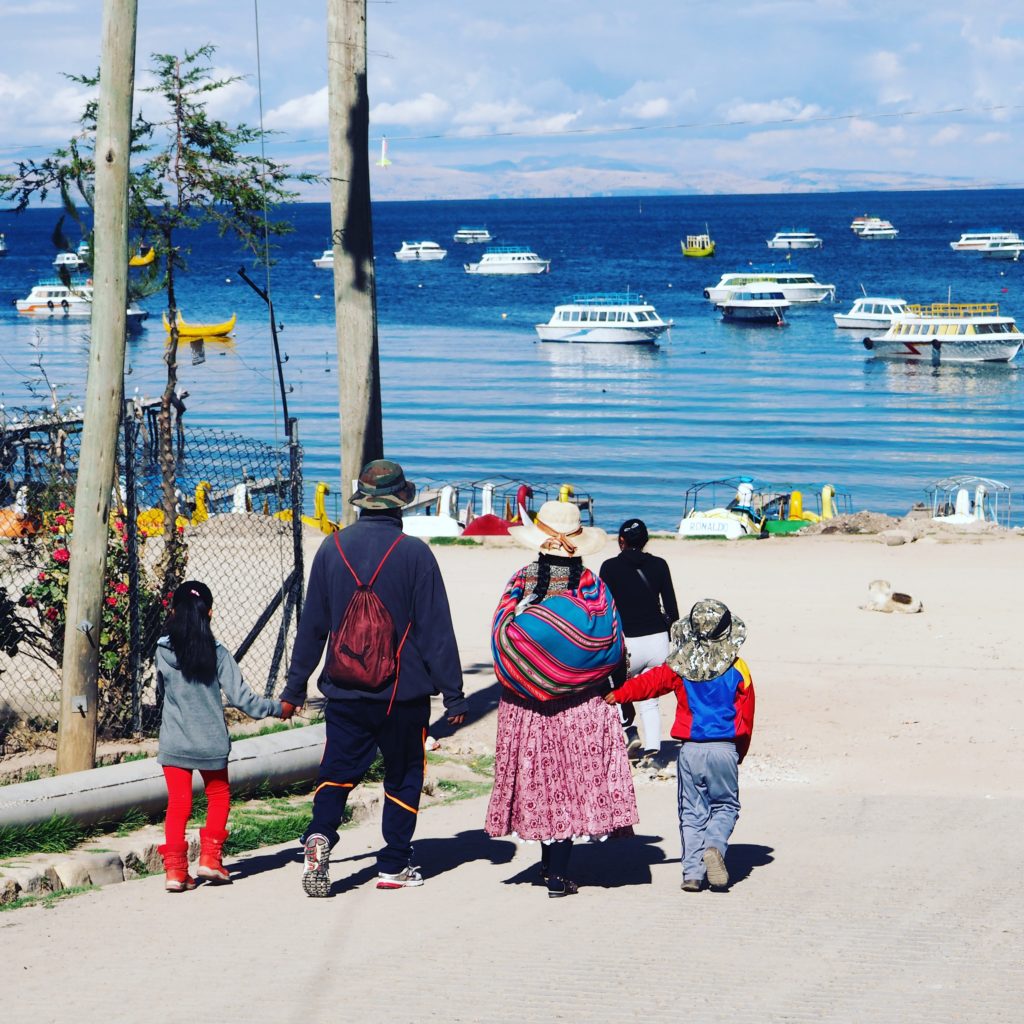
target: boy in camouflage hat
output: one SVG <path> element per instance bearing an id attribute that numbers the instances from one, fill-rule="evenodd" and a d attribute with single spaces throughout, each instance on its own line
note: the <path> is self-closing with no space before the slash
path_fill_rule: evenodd
<path id="1" fill-rule="evenodd" d="M 746 638 L 746 625 L 720 601 L 708 599 L 697 602 L 686 617 L 674 623 L 671 630 L 671 651 L 665 664 L 634 677 L 604 698 L 612 704 L 658 697 L 674 690 L 678 704 L 672 735 L 681 741 L 678 763 L 678 792 L 684 892 L 700 892 L 708 882 L 712 888 L 726 889 L 730 880 L 725 860 L 729 840 L 739 815 L 738 766 L 749 749 L 754 717 L 755 695 L 749 669 L 737 653 Z"/>

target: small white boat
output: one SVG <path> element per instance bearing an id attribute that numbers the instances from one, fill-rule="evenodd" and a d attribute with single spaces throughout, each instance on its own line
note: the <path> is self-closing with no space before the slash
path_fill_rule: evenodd
<path id="1" fill-rule="evenodd" d="M 453 241 L 457 243 L 470 244 L 484 244 L 492 241 L 493 237 L 487 228 L 483 227 L 462 227 L 457 230 L 453 236 Z"/>
<path id="2" fill-rule="evenodd" d="M 719 304 L 724 321 L 756 324 L 774 324 L 780 326 L 786 324 L 784 314 L 791 304 L 780 291 L 741 290 L 733 292 L 730 297 Z"/>
<path id="3" fill-rule="evenodd" d="M 1018 233 L 999 229 L 976 229 L 969 231 L 963 232 L 958 240 L 950 243 L 950 248 L 955 251 L 969 251 L 982 250 L 992 243 L 1001 243 L 1006 242 L 1024 245 Z"/>
<path id="4" fill-rule="evenodd" d="M 823 240 L 815 234 L 805 229 L 793 229 L 778 232 L 767 242 L 767 246 L 772 249 L 805 249 L 822 248 Z"/>
<path id="5" fill-rule="evenodd" d="M 312 262 L 314 266 L 320 269 L 333 269 L 334 265 L 334 251 L 332 247 L 324 250 L 320 257 L 314 258 Z"/>
<path id="6" fill-rule="evenodd" d="M 7 256 L 8 248 L 5 239 L 5 235 L 2 233 L 0 233 L 0 257 Z"/>
<path id="7" fill-rule="evenodd" d="M 527 247 L 517 246 L 502 246 L 486 250 L 479 262 L 464 264 L 464 269 L 467 274 L 490 275 L 524 275 L 545 273 L 549 271 L 550 260 L 542 259 Z"/>
<path id="8" fill-rule="evenodd" d="M 74 252 L 62 252 L 57 254 L 51 264 L 56 268 L 64 268 L 72 272 L 77 271 L 87 266 L 86 261 L 81 256 Z"/>
<path id="9" fill-rule="evenodd" d="M 435 261 L 444 259 L 448 251 L 440 247 L 437 243 L 432 241 L 412 242 L 403 241 L 400 250 L 394 253 L 396 259 L 400 261 Z"/>
<path id="10" fill-rule="evenodd" d="M 662 320 L 652 305 L 644 301 L 641 295 L 628 293 L 584 294 L 574 296 L 572 302 L 556 306 L 549 322 L 534 325 L 541 342 L 625 344 L 655 344 L 658 338 L 673 326 L 673 322 Z"/>
<path id="11" fill-rule="evenodd" d="M 886 330 L 891 324 L 894 317 L 906 311 L 907 301 L 901 298 L 871 297 L 857 297 L 848 313 L 835 313 L 833 317 L 837 328 Z"/>
<path id="12" fill-rule="evenodd" d="M 91 316 L 93 293 L 92 280 L 79 284 L 66 285 L 56 278 L 39 281 L 25 299 L 18 299 L 15 304 L 18 313 L 26 315 L 67 318 L 87 318 Z M 134 304 L 129 304 L 126 315 L 129 328 L 139 327 L 149 314 Z"/>
<path id="13" fill-rule="evenodd" d="M 869 218 L 855 233 L 861 238 L 867 240 L 885 240 L 894 239 L 898 236 L 899 232 L 890 221 L 877 218 Z"/>
<path id="14" fill-rule="evenodd" d="M 921 361 L 936 364 L 944 363 L 1009 362 L 1018 354 L 1024 344 L 1024 336 L 1017 327 L 1014 318 L 1000 315 L 998 303 L 934 303 L 929 306 L 909 305 L 904 313 L 895 316 L 885 335 L 863 338 L 863 345 L 874 357 L 904 361 Z"/>
<path id="15" fill-rule="evenodd" d="M 723 274 L 717 285 L 706 288 L 703 293 L 704 297 L 719 305 L 730 297 L 733 292 L 739 290 L 768 290 L 782 293 L 784 298 L 791 303 L 809 303 L 820 302 L 827 298 L 831 301 L 835 299 L 835 285 L 818 283 L 813 275 L 794 271 L 741 271 Z"/>
<path id="16" fill-rule="evenodd" d="M 1008 239 L 1001 240 L 991 240 L 978 248 L 981 257 L 987 259 L 1007 260 L 1014 261 L 1018 260 L 1024 247 L 1024 240 L 1018 239 L 1014 240 Z"/>

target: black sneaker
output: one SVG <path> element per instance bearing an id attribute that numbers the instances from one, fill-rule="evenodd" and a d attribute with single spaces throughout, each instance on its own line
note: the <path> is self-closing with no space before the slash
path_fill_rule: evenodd
<path id="1" fill-rule="evenodd" d="M 306 840 L 304 850 L 304 866 L 302 878 L 302 888 L 309 897 L 325 898 L 330 895 L 329 861 L 330 847 L 328 839 L 321 834 L 312 834 Z"/>

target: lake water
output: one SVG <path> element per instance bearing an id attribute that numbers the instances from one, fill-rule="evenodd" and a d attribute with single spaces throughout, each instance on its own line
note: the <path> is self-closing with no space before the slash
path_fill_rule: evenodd
<path id="1" fill-rule="evenodd" d="M 860 343 L 865 331 L 837 331 L 831 317 L 861 293 L 900 296 L 912 301 L 999 301 L 1004 312 L 1024 320 L 1024 267 L 949 250 L 962 231 L 987 227 L 1024 228 L 1024 193 L 1011 191 L 386 203 L 373 206 L 386 448 L 417 482 L 469 481 L 500 473 L 592 493 L 599 524 L 613 530 L 626 516 L 641 515 L 653 529 L 676 525 L 686 488 L 692 481 L 741 474 L 815 489 L 828 482 L 851 494 L 853 506 L 901 514 L 938 478 L 961 472 L 996 477 L 1024 494 L 1024 381 L 1018 365 L 963 367 L 889 364 L 871 359 Z M 184 318 L 208 323 L 239 315 L 232 341 L 205 345 L 205 363 L 193 365 L 182 347 L 181 384 L 191 392 L 187 420 L 274 441 L 283 437 L 265 308 L 236 273 L 243 261 L 261 284 L 264 279 L 231 243 L 205 231 L 190 240 L 189 272 L 178 288 Z M 329 206 L 309 204 L 283 211 L 297 230 L 282 240 L 270 281 L 282 332 L 290 412 L 299 417 L 309 483 L 322 478 L 339 494 L 337 379 L 331 274 L 311 265 L 330 240 Z M 8 409 L 36 404 L 25 388 L 37 346 L 51 377 L 69 397 L 84 393 L 86 328 L 17 316 L 12 303 L 51 270 L 53 210 L 0 215 L 10 252 L 0 263 L 0 397 Z M 540 344 L 532 327 L 575 292 L 620 291 L 640 291 L 676 327 L 658 348 Z M 784 328 L 725 325 L 701 291 L 725 272 L 751 264 L 810 271 L 837 287 L 837 303 L 794 307 Z M 463 273 L 462 262 L 482 250 L 450 242 L 456 228 L 486 224 L 499 244 L 525 244 L 552 261 L 550 275 L 484 279 Z M 162 387 L 164 334 L 155 298 L 147 328 L 129 341 L 126 392 L 155 398 Z M 777 230 L 808 227 L 825 239 L 824 249 L 784 255 L 764 244 Z M 403 240 L 433 239 L 449 249 L 447 260 L 424 264 L 399 264 L 392 255 Z M 864 212 L 886 217 L 901 230 L 895 241 L 862 241 L 848 229 L 851 218 Z M 719 245 L 714 260 L 683 259 L 679 240 L 706 225 Z"/>

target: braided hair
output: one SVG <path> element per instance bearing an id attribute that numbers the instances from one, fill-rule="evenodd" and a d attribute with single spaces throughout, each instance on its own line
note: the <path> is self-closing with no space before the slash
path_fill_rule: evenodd
<path id="1" fill-rule="evenodd" d="M 213 603 L 212 593 L 204 583 L 197 581 L 185 581 L 174 592 L 172 598 L 172 611 L 168 624 L 168 637 L 182 673 L 189 681 L 209 683 L 216 677 L 217 669 L 216 641 L 211 630 L 210 619 Z"/>

